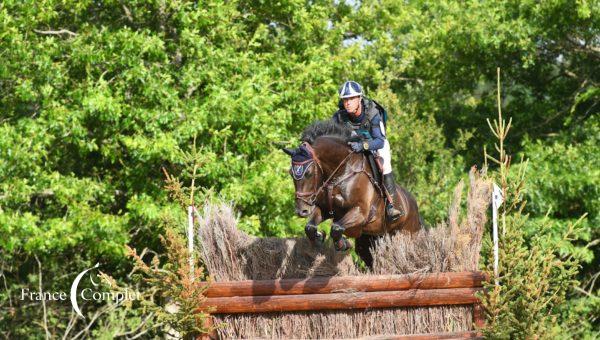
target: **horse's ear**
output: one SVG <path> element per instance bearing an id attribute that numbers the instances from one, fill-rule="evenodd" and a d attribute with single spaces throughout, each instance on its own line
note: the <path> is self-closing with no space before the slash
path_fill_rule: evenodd
<path id="1" fill-rule="evenodd" d="M 295 156 L 294 155 L 297 151 L 296 149 L 282 148 L 282 151 L 291 156 Z"/>

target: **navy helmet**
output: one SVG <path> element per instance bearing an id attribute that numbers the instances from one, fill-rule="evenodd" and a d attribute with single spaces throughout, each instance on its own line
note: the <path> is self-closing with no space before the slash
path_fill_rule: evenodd
<path id="1" fill-rule="evenodd" d="M 353 97 L 358 96 L 362 96 L 363 94 L 361 85 L 354 81 L 346 81 L 342 86 L 339 91 L 339 97 L 340 99 Z"/>

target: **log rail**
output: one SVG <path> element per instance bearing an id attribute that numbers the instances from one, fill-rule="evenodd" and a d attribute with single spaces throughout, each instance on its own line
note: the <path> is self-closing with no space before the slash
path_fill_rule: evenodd
<path id="1" fill-rule="evenodd" d="M 445 272 L 422 274 L 330 277 L 318 277 L 302 279 L 253 280 L 211 283 L 204 294 L 206 298 L 199 310 L 209 310 L 213 314 L 259 313 L 362 309 L 404 307 L 423 307 L 449 305 L 473 305 L 473 317 L 474 325 L 483 326 L 484 318 L 476 293 L 482 291 L 483 282 L 487 280 L 486 275 L 480 272 Z"/>
<path id="2" fill-rule="evenodd" d="M 252 280 L 221 282 L 212 283 L 204 294 L 209 298 L 222 297 L 247 296 L 294 295 L 305 294 L 322 294 L 353 291 L 371 292 L 380 291 L 396 291 L 414 289 L 436 289 L 459 288 L 470 288 L 481 287 L 486 278 L 482 272 L 443 272 L 445 273 L 423 274 L 393 275 L 361 276 L 327 277 L 317 277 L 305 279 Z"/>

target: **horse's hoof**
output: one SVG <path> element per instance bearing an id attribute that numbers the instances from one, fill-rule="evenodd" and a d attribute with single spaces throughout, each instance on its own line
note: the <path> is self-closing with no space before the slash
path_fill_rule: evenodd
<path id="1" fill-rule="evenodd" d="M 322 247 L 323 246 L 325 242 L 326 236 L 325 232 L 317 232 L 315 235 L 314 239 L 310 240 L 313 245 L 318 247 Z"/>
<path id="2" fill-rule="evenodd" d="M 318 231 L 315 241 L 316 242 L 321 245 L 325 243 L 326 237 L 326 233 L 323 231 L 319 232 Z"/>
<path id="3" fill-rule="evenodd" d="M 343 238 L 335 242 L 334 243 L 334 247 L 336 251 L 341 251 L 341 252 L 349 250 L 352 248 L 352 244 L 347 240 L 344 238 Z"/>
<path id="4" fill-rule="evenodd" d="M 312 242 L 314 242 L 318 236 L 319 234 L 319 230 L 318 232 L 317 226 L 309 224 L 308 223 L 305 227 L 305 233 L 308 239 Z"/>

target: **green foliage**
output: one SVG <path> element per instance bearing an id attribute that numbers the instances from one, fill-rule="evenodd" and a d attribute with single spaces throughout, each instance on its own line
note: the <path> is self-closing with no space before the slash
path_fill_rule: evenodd
<path id="1" fill-rule="evenodd" d="M 501 234 L 500 251 L 499 280 L 500 284 L 496 286 L 491 282 L 487 287 L 487 293 L 484 298 L 484 306 L 488 313 L 487 324 L 484 333 L 486 337 L 507 339 L 516 338 L 555 338 L 560 335 L 583 333 L 590 326 L 588 313 L 579 314 L 585 318 L 572 319 L 573 315 L 561 318 L 561 309 L 565 307 L 567 302 L 567 295 L 578 282 L 575 279 L 578 269 L 578 261 L 572 257 L 563 257 L 557 254 L 554 245 L 553 236 L 548 233 L 549 226 L 542 223 L 531 223 L 530 227 L 535 228 L 536 234 L 526 239 L 522 230 L 527 218 L 517 213 L 506 217 L 506 232 Z M 577 233 L 572 224 L 569 230 L 562 236 L 565 240 Z M 487 268 L 493 278 L 493 271 L 491 263 Z M 574 325 L 579 325 L 580 329 L 575 329 Z M 487 248 L 491 247 L 488 243 Z"/>
<path id="2" fill-rule="evenodd" d="M 167 229 L 165 236 L 161 238 L 166 251 L 166 259 L 161 260 L 156 253 L 150 261 L 150 265 L 146 264 L 143 255 L 138 255 L 136 249 L 128 248 L 129 254 L 135 262 L 134 271 L 138 271 L 134 279 L 137 284 L 136 288 L 144 292 L 143 296 L 136 302 L 141 304 L 143 315 L 147 315 L 147 319 L 152 319 L 152 323 L 145 321 L 144 328 L 137 330 L 138 334 L 158 328 L 154 332 L 164 329 L 176 330 L 180 335 L 187 338 L 209 331 L 208 316 L 205 312 L 197 312 L 205 299 L 203 292 L 207 289 L 205 273 L 199 263 L 197 254 L 191 254 L 186 247 L 186 240 L 174 230 Z M 119 288 L 118 284 L 111 277 L 106 277 L 114 288 Z M 189 256 L 193 256 L 191 262 Z"/>
<path id="3" fill-rule="evenodd" d="M 484 145 L 491 146 L 485 119 L 495 106 L 494 82 L 497 65 L 505 69 L 505 98 L 501 105 L 517 118 L 507 145 L 535 160 L 532 164 L 535 173 L 527 192 L 529 220 L 524 227 L 533 235 L 539 225 L 550 225 L 547 242 L 559 248 L 561 256 L 572 255 L 584 261 L 580 279 L 588 283 L 597 270 L 598 209 L 597 180 L 598 102 L 598 44 L 600 8 L 596 1 L 517 2 L 513 1 L 363 1 L 350 4 L 343 1 L 166 1 L 143 2 L 50 0 L 41 2 L 8 0 L 0 2 L 0 234 L 0 269 L 6 284 L 0 294 L 0 305 L 18 313 L 0 315 L 0 328 L 6 337 L 41 335 L 42 311 L 14 299 L 22 287 L 33 287 L 39 275 L 35 255 L 41 260 L 45 291 L 67 291 L 76 273 L 101 261 L 103 269 L 125 285 L 131 268 L 123 245 L 163 251 L 158 235 L 164 233 L 163 219 L 182 214 L 163 189 L 163 167 L 188 186 L 192 182 L 206 190 L 196 193 L 197 202 L 214 196 L 235 202 L 243 229 L 259 236 L 302 235 L 304 220 L 293 216 L 293 187 L 287 171 L 290 160 L 277 148 L 284 143 L 296 145 L 301 130 L 312 120 L 329 118 L 337 106 L 336 89 L 343 80 L 352 78 L 364 85 L 368 95 L 383 103 L 390 113 L 389 135 L 397 179 L 415 195 L 426 222 L 432 224 L 445 216 L 453 186 L 469 166 L 478 162 Z M 71 313 L 69 305 L 50 305 L 49 333 L 61 337 Z M 588 212 L 576 241 L 562 239 L 566 226 Z M 110 327 L 102 318 L 98 321 L 107 335 Z"/>
<path id="4" fill-rule="evenodd" d="M 598 326 L 597 315 L 600 315 L 600 287 L 595 284 L 600 262 L 600 247 L 597 246 L 600 239 L 600 191 L 600 181 L 598 145 L 600 138 L 597 115 L 587 120 L 581 125 L 568 134 L 559 135 L 546 145 L 528 140 L 524 141 L 524 151 L 531 160 L 530 174 L 535 174 L 529 181 L 526 197 L 528 203 L 525 210 L 530 215 L 529 222 L 524 225 L 524 231 L 527 238 L 534 237 L 539 231 L 536 225 L 545 225 L 544 231 L 546 246 L 553 249 L 562 258 L 572 257 L 582 264 L 579 276 L 580 286 L 569 293 L 569 303 L 562 308 L 563 319 L 573 321 L 565 328 L 565 333 L 585 335 L 584 329 Z M 576 222 L 578 227 L 570 238 L 563 237 Z M 576 216 L 586 216 L 582 220 Z M 581 322 L 588 327 L 581 327 Z M 588 315 L 597 316 L 590 319 Z"/>
<path id="5" fill-rule="evenodd" d="M 547 218 L 530 219 L 524 212 L 527 203 L 523 200 L 526 187 L 526 172 L 529 161 L 522 162 L 511 168 L 511 159 L 503 147 L 511 126 L 512 118 L 507 123 L 502 117 L 501 109 L 498 107 L 498 119 L 489 125 L 498 142 L 494 144 L 498 155 L 494 157 L 486 154 L 486 157 L 499 166 L 496 176 L 501 188 L 503 199 L 499 219 L 499 262 L 497 270 L 492 256 L 487 256 L 487 271 L 494 279 L 486 285 L 486 291 L 481 297 L 488 316 L 484 333 L 486 337 L 507 339 L 516 338 L 554 338 L 567 335 L 589 336 L 589 332 L 592 328 L 593 316 L 594 295 L 588 303 L 593 307 L 581 308 L 586 302 L 579 301 L 579 309 L 569 308 L 568 296 L 579 284 L 576 278 L 583 258 L 580 253 L 573 251 L 574 246 L 573 242 L 586 238 L 585 230 L 578 225 L 585 215 L 573 223 L 553 222 Z M 493 246 L 488 238 L 484 248 L 490 253 Z M 500 103 L 500 72 L 498 68 L 498 103 Z M 530 162 L 535 165 L 537 158 Z"/>

